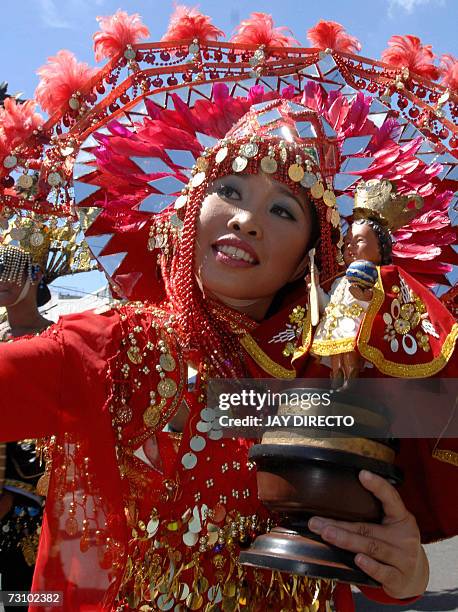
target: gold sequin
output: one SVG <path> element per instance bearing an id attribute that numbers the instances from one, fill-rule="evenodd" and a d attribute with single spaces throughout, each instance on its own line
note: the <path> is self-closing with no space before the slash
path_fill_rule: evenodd
<path id="1" fill-rule="evenodd" d="M 303 167 L 298 164 L 292 164 L 288 169 L 288 175 L 291 180 L 295 182 L 300 182 L 304 176 L 305 173 Z"/>
<path id="2" fill-rule="evenodd" d="M 169 398 L 176 394 L 177 386 L 174 380 L 169 378 L 163 378 L 158 384 L 157 388 L 158 392 L 161 397 Z"/>
<path id="3" fill-rule="evenodd" d="M 321 182 L 317 182 L 312 186 L 310 191 L 313 198 L 318 199 L 322 198 L 323 195 L 325 190 L 323 185 Z"/>
<path id="4" fill-rule="evenodd" d="M 326 205 L 330 207 L 334 207 L 336 204 L 336 197 L 333 191 L 330 190 L 326 190 L 323 195 L 323 200 Z"/>

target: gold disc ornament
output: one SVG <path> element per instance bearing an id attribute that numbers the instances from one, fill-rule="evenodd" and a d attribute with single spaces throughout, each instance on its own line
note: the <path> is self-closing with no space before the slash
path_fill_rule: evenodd
<path id="1" fill-rule="evenodd" d="M 263 172 L 268 174 L 272 174 L 276 172 L 278 167 L 276 160 L 272 157 L 267 156 L 262 158 L 260 165 Z"/>
<path id="2" fill-rule="evenodd" d="M 177 390 L 177 386 L 174 380 L 170 378 L 163 378 L 158 384 L 157 388 L 158 392 L 161 397 L 170 398 L 175 394 Z"/>
<path id="3" fill-rule="evenodd" d="M 305 172 L 303 168 L 303 167 L 298 164 L 292 164 L 288 169 L 288 175 L 291 180 L 295 182 L 300 182 L 304 176 Z"/>
<path id="4" fill-rule="evenodd" d="M 336 197 L 333 191 L 327 189 L 324 193 L 323 196 L 323 200 L 325 204 L 329 207 L 334 207 L 336 204 Z"/>
<path id="5" fill-rule="evenodd" d="M 324 187 L 322 183 L 321 182 L 317 182 L 312 186 L 310 191 L 313 198 L 318 199 L 322 198 L 324 194 Z"/>

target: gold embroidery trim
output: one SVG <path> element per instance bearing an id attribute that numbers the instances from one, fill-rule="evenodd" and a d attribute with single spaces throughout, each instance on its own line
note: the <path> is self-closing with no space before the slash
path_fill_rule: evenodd
<path id="1" fill-rule="evenodd" d="M 293 354 L 291 362 L 292 364 L 297 359 L 303 356 L 309 350 L 312 339 L 312 335 L 311 314 L 310 308 L 308 308 L 306 318 L 304 319 L 302 333 L 301 346 L 297 347 Z"/>
<path id="2" fill-rule="evenodd" d="M 455 466 L 458 467 L 458 452 L 453 451 L 449 450 L 441 450 L 435 449 L 432 454 L 433 458 L 437 459 Z"/>
<path id="3" fill-rule="evenodd" d="M 247 352 L 260 367 L 266 372 L 275 378 L 290 379 L 296 378 L 296 373 L 295 369 L 288 369 L 282 366 L 271 359 L 259 346 L 250 334 L 246 334 L 240 338 L 240 343 Z"/>
<path id="4" fill-rule="evenodd" d="M 338 354 L 345 352 L 350 352 L 355 350 L 356 341 L 354 336 L 349 338 L 344 338 L 333 340 L 315 340 L 312 345 L 311 349 L 314 354 L 322 356 L 326 356 Z"/>
<path id="5" fill-rule="evenodd" d="M 455 343 L 458 336 L 458 324 L 455 323 L 443 344 L 441 352 L 437 357 L 427 363 L 410 365 L 400 364 L 386 359 L 380 350 L 368 344 L 372 329 L 373 320 L 380 309 L 384 301 L 384 294 L 380 271 L 380 267 L 378 267 L 378 277 L 377 282 L 374 288 L 374 294 L 362 323 L 357 345 L 361 355 L 376 366 L 381 372 L 388 375 L 409 378 L 419 378 L 432 376 L 438 372 L 445 366 L 453 352 Z"/>

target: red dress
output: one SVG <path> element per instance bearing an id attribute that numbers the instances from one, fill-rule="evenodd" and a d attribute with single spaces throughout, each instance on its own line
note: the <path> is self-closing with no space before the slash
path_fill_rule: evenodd
<path id="1" fill-rule="evenodd" d="M 86 313 L 65 317 L 37 338 L 0 347 L 0 390 L 7 403 L 3 411 L 0 438 L 5 440 L 56 435 L 51 480 L 33 589 L 64 591 L 64 610 L 174 610 L 300 609 L 308 605 L 315 610 L 327 610 L 326 602 L 333 597 L 338 611 L 352 610 L 349 587 L 316 580 L 247 570 L 237 565 L 238 550 L 266 526 L 269 516 L 257 497 L 255 468 L 247 459 L 249 441 L 223 438 L 212 423 L 212 412 L 206 405 L 205 388 L 212 371 L 206 356 L 190 353 L 185 360 L 175 334 L 173 314 L 155 307 L 132 304 L 100 314 Z M 248 330 L 234 314 L 233 329 L 238 338 L 251 377 L 295 378 L 288 356 L 283 355 L 284 345 L 268 343 L 290 320 L 290 309 Z M 434 512 L 427 537 L 457 534 L 458 521 L 446 512 L 443 523 L 436 524 Z M 182 435 L 162 431 L 179 406 L 186 406 L 190 414 Z M 456 468 L 427 458 L 425 468 L 444 478 L 456 478 Z M 449 486 L 436 503 L 457 507 L 449 497 L 457 494 L 458 488 Z M 394 602 L 379 589 L 362 589 L 374 600 Z M 188 362 L 198 369 L 196 386 L 188 386 Z M 298 328 L 304 311 L 296 312 L 292 319 Z"/>

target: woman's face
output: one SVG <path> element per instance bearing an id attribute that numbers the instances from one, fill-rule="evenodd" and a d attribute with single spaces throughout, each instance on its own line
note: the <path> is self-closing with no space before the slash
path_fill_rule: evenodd
<path id="1" fill-rule="evenodd" d="M 370 261 L 379 266 L 381 262 L 380 248 L 377 236 L 371 227 L 366 223 L 353 223 L 346 236 L 344 242 L 343 258 L 347 267 L 354 261 L 361 260 Z"/>
<path id="2" fill-rule="evenodd" d="M 6 307 L 14 304 L 19 297 L 23 288 L 23 284 L 21 285 L 11 282 L 4 282 L 0 281 L 0 307 Z"/>
<path id="3" fill-rule="evenodd" d="M 305 194 L 295 195 L 287 186 L 264 175 L 229 175 L 215 180 L 210 186 L 201 208 L 197 232 L 196 267 L 198 277 L 206 292 L 218 296 L 223 302 L 226 297 L 233 300 L 259 300 L 273 298 L 276 292 L 299 274 L 311 233 L 312 215 Z"/>

